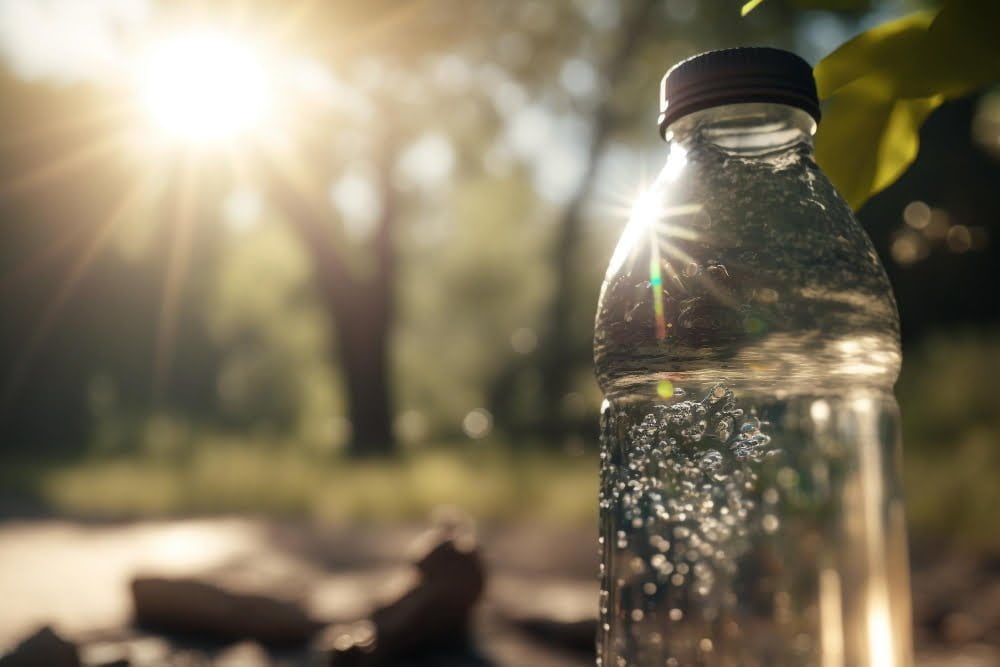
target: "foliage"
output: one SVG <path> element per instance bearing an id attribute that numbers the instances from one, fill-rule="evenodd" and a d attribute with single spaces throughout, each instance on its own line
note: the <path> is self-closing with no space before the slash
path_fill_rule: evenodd
<path id="1" fill-rule="evenodd" d="M 816 65 L 815 72 L 819 96 L 824 103 L 824 118 L 816 138 L 817 160 L 853 208 L 859 209 L 868 199 L 897 180 L 916 157 L 919 146 L 918 130 L 929 114 L 946 100 L 959 98 L 1000 79 L 1000 44 L 994 31 L 1000 23 L 1000 4 L 975 0 L 946 0 L 940 9 L 920 11 L 877 26 L 848 41 Z M 806 4 L 827 9 L 863 9 L 862 3 L 817 0 Z M 745 16 L 763 0 L 753 0 L 742 7 Z"/>
<path id="2" fill-rule="evenodd" d="M 945 100 L 960 97 L 1000 79 L 1000 43 L 996 39 L 995 26 L 1000 25 L 1000 5 L 969 0 L 948 0 L 939 12 L 920 12 L 876 27 L 843 45 L 816 66 L 816 75 L 820 96 L 826 103 L 827 114 L 817 138 L 817 158 L 851 204 L 857 209 L 871 196 L 893 183 L 914 160 L 918 149 L 918 131 L 926 116 Z"/>
<path id="3" fill-rule="evenodd" d="M 804 9 L 821 9 L 841 11 L 862 11 L 870 8 L 871 4 L 870 0 L 795 0 L 795 5 Z M 741 16 L 746 16 L 764 2 L 764 0 L 749 0 L 742 5 L 741 10 Z"/>

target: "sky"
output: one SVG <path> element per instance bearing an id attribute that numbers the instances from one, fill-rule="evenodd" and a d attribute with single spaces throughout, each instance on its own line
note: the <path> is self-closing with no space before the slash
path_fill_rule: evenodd
<path id="1" fill-rule="evenodd" d="M 117 77 L 125 73 L 127 58 L 123 57 L 134 45 L 134 40 L 143 33 L 142 27 L 149 21 L 151 9 L 148 0 L 0 0 L 0 50 L 13 72 L 27 79 L 46 78 L 69 82 Z"/>

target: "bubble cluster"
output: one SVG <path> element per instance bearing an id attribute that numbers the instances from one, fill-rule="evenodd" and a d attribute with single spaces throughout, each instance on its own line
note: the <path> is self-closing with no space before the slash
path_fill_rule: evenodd
<path id="1" fill-rule="evenodd" d="M 627 589 L 646 599 L 631 599 L 625 616 L 635 624 L 662 609 L 661 622 L 679 623 L 696 610 L 700 618 L 710 618 L 736 599 L 728 587 L 737 571 L 739 557 L 748 551 L 751 534 L 762 531 L 761 505 L 773 508 L 773 503 L 759 502 L 759 464 L 780 454 L 768 433 L 769 424 L 738 406 L 733 390 L 720 382 L 703 393 L 700 398 L 688 398 L 684 390 L 675 386 L 673 400 L 617 408 L 606 402 L 602 415 L 602 481 L 600 499 L 603 514 L 614 519 L 615 527 L 604 559 L 629 564 L 612 572 L 604 571 L 601 616 L 608 623 L 608 598 Z M 773 515 L 767 514 L 762 529 L 772 533 L 780 527 Z M 778 492 L 769 487 L 768 499 Z"/>
<path id="2" fill-rule="evenodd" d="M 627 526 L 642 527 L 653 517 L 664 534 L 654 532 L 646 543 L 661 556 L 652 555 L 651 564 L 665 575 L 673 574 L 677 560 L 693 562 L 705 558 L 715 563 L 715 567 L 732 567 L 732 559 L 741 551 L 740 540 L 748 531 L 748 520 L 756 505 L 749 492 L 758 480 L 752 465 L 780 452 L 770 447 L 771 438 L 762 430 L 766 425 L 738 408 L 732 391 L 719 383 L 700 400 L 684 400 L 656 405 L 626 432 L 627 446 L 621 447 L 622 464 L 602 490 L 602 506 L 617 506 Z M 702 589 L 712 586 L 713 568 L 704 567 L 694 573 Z M 619 530 L 616 547 L 622 549 L 629 547 L 627 531 Z M 669 561 L 663 555 L 666 551 L 673 555 Z"/>

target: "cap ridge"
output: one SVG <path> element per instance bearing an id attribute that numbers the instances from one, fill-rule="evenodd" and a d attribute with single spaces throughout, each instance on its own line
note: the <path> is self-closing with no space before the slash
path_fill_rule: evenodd
<path id="1" fill-rule="evenodd" d="M 811 66 L 802 58 L 792 52 L 770 47 L 753 46 L 730 48 L 706 52 L 688 58 L 671 67 L 661 80 L 659 124 L 661 135 L 665 135 L 667 125 L 684 115 L 713 106 L 747 102 L 769 102 L 789 104 L 805 110 L 818 121 L 820 117 L 820 108 Z"/>

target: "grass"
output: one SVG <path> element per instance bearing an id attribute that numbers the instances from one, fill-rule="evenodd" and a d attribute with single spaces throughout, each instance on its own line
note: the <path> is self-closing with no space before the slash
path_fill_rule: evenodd
<path id="1" fill-rule="evenodd" d="M 591 524 L 596 520 L 598 474 L 596 456 L 589 454 L 572 456 L 555 452 L 513 452 L 500 445 L 471 445 L 427 449 L 388 461 L 366 461 L 308 455 L 293 443 L 278 446 L 236 438 L 200 437 L 183 457 L 169 459 L 139 456 L 89 459 L 57 465 L 6 468 L 4 478 L 17 479 L 20 492 L 32 490 L 50 510 L 73 516 L 108 518 L 240 513 L 302 516 L 324 522 L 424 520 L 440 505 L 455 505 L 482 520 L 529 519 L 564 523 Z M 926 540 L 945 540 L 971 549 L 1000 552 L 1000 536 L 995 529 L 995 508 L 1000 505 L 1000 453 L 995 430 L 982 429 L 967 432 L 956 441 L 934 449 L 920 442 L 906 452 L 904 469 L 911 534 Z"/>
<path id="2" fill-rule="evenodd" d="M 360 461 L 310 455 L 293 446 L 277 446 L 219 437 L 198 439 L 184 456 L 166 460 L 147 457 L 93 459 L 38 471 L 37 494 L 52 509 L 70 514 L 101 517 L 247 512 L 300 515 L 326 521 L 424 519 L 437 505 L 455 505 L 482 519 L 530 517 L 540 520 L 590 522 L 596 517 L 597 471 L 595 457 L 561 455 L 557 453 L 522 453 L 480 443 L 458 447 L 428 449 L 389 461 Z"/>

